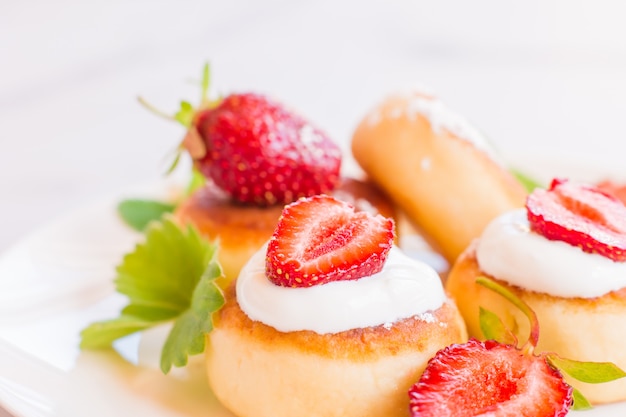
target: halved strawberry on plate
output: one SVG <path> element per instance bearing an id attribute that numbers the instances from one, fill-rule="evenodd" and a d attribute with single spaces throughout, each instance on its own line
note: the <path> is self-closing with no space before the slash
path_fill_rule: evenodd
<path id="1" fill-rule="evenodd" d="M 409 391 L 412 417 L 512 416 L 554 417 L 566 415 L 572 402 L 572 388 L 565 383 L 559 371 L 550 366 L 543 357 L 526 354 L 515 347 L 493 341 L 480 342 L 474 338 L 464 344 L 453 345 L 442 350 L 431 360 L 419 382 Z"/>
<path id="2" fill-rule="evenodd" d="M 536 314 L 524 301 L 504 286 L 489 278 L 479 276 L 477 283 L 499 294 L 518 308 L 530 321 L 530 329 L 527 341 L 519 348 L 515 336 L 493 312 L 480 308 L 480 324 L 484 334 L 491 339 L 482 342 L 476 339 L 442 349 L 431 359 L 419 380 L 409 391 L 410 412 L 412 417 L 564 417 L 571 408 L 580 409 L 591 408 L 590 404 L 581 392 L 571 387 L 563 378 L 563 372 L 577 380 L 589 383 L 602 383 L 625 377 L 626 373 L 611 362 L 584 362 L 567 359 L 551 352 L 534 353 L 539 339 L 539 322 Z"/>

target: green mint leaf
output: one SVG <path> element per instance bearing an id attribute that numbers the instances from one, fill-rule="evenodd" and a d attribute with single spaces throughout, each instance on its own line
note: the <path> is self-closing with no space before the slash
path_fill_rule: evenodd
<path id="1" fill-rule="evenodd" d="M 592 408 L 593 408 L 591 404 L 581 392 L 575 388 L 573 388 L 573 397 L 574 401 L 572 406 L 571 409 L 580 411 L 584 410 L 588 410 Z"/>
<path id="2" fill-rule="evenodd" d="M 147 229 L 145 242 L 138 244 L 133 252 L 126 255 L 117 269 L 116 290 L 129 298 L 129 302 L 118 318 L 90 325 L 81 334 L 81 347 L 88 348 L 108 346 L 116 339 L 172 319 L 176 320 L 163 350 L 162 370 L 170 370 L 171 364 L 184 366 L 188 355 L 200 353 L 204 348 L 204 334 L 212 329 L 211 315 L 222 306 L 224 299 L 214 280 L 223 274 L 216 260 L 217 246 L 206 241 L 192 227 L 180 228 L 167 214 L 161 221 L 151 223 Z"/>
<path id="3" fill-rule="evenodd" d="M 195 113 L 195 109 L 194 109 L 193 105 L 186 101 L 181 101 L 180 108 L 176 114 L 174 115 L 174 119 L 187 128 L 191 127 Z"/>
<path id="4" fill-rule="evenodd" d="M 190 308 L 178 317 L 171 332 L 168 337 L 163 348 L 161 358 L 161 368 L 164 373 L 168 373 L 172 365 L 180 367 L 187 364 L 188 356 L 203 353 L 205 346 L 205 335 L 213 329 L 212 312 L 221 308 L 224 303 L 224 298 L 221 292 L 214 282 L 222 273 L 221 269 L 217 263 L 213 263 L 211 267 L 207 269 L 207 273 L 201 278 L 194 291 Z"/>
<path id="5" fill-rule="evenodd" d="M 92 324 L 83 330 L 80 335 L 81 337 L 80 347 L 86 349 L 92 349 L 109 347 L 113 341 L 117 339 L 145 329 L 151 327 L 154 323 L 135 317 L 126 315 L 122 315 L 118 318 Z"/>
<path id="6" fill-rule="evenodd" d="M 562 358 L 555 354 L 548 354 L 547 358 L 550 364 L 556 368 L 569 375 L 573 378 L 582 382 L 591 383 L 603 383 L 626 377 L 626 373 L 616 365 L 610 362 L 585 362 Z"/>
<path id="7" fill-rule="evenodd" d="M 194 167 L 192 170 L 192 174 L 189 182 L 186 189 L 186 195 L 190 195 L 198 189 L 203 188 L 206 184 L 206 178 L 199 170 Z"/>
<path id="8" fill-rule="evenodd" d="M 176 206 L 172 204 L 149 200 L 129 199 L 121 202 L 117 208 L 120 215 L 125 222 L 134 229 L 138 231 L 143 231 L 151 221 L 158 220 L 166 213 L 172 212 Z"/>
<path id="9" fill-rule="evenodd" d="M 481 330 L 485 338 L 497 341 L 504 344 L 508 344 L 513 346 L 517 346 L 517 339 L 513 333 L 508 329 L 496 314 L 482 307 L 479 307 L 479 319 Z"/>
<path id="10" fill-rule="evenodd" d="M 541 188 L 544 186 L 540 182 L 534 179 L 528 175 L 516 169 L 511 169 L 510 171 L 515 177 L 525 188 L 530 194 L 533 191 L 537 188 Z"/>

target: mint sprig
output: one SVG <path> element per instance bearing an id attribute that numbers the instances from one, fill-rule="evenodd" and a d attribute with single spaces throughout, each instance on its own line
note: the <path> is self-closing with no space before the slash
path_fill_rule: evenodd
<path id="1" fill-rule="evenodd" d="M 220 309 L 224 302 L 224 296 L 214 281 L 223 274 L 221 268 L 216 259 L 217 246 L 206 241 L 191 227 L 181 228 L 168 215 L 159 222 L 151 223 L 146 232 L 145 242 L 138 244 L 133 252 L 126 255 L 117 269 L 116 290 L 129 298 L 129 303 L 121 312 L 119 317 L 90 325 L 81 332 L 81 349 L 109 347 L 116 339 L 174 319 L 174 325 L 163 347 L 161 358 L 161 369 L 166 374 L 173 366 L 185 366 L 189 355 L 201 353 L 204 349 L 204 336 L 213 329 L 212 313 Z"/>
<path id="2" fill-rule="evenodd" d="M 611 362 L 586 362 L 563 358 L 556 353 L 545 352 L 538 355 L 547 361 L 549 365 L 577 380 L 588 383 L 603 383 L 626 377 L 626 372 Z M 535 354 L 534 350 L 537 345 L 539 337 L 539 322 L 536 314 L 529 305 L 513 292 L 497 282 L 484 276 L 476 278 L 476 283 L 497 293 L 521 310 L 530 322 L 530 332 L 528 341 L 520 349 L 530 354 Z M 512 331 L 506 328 L 504 324 L 495 313 L 480 307 L 479 317 L 481 329 L 486 338 L 495 340 L 500 343 L 507 344 L 517 347 L 517 340 Z M 579 390 L 573 388 L 573 410 L 582 410 L 592 408 L 590 403 Z"/>

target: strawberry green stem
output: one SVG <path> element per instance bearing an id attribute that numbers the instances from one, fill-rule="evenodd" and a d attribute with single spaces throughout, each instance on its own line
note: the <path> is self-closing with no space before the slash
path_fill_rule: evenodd
<path id="1" fill-rule="evenodd" d="M 176 121 L 175 117 L 164 112 L 158 109 L 151 104 L 142 97 L 138 97 L 138 100 L 141 105 L 154 114 L 160 117 L 167 119 L 167 120 Z"/>
<path id="2" fill-rule="evenodd" d="M 493 280 L 483 276 L 481 276 L 476 279 L 476 283 L 495 292 L 505 298 L 519 309 L 528 319 L 530 323 L 530 331 L 529 338 L 522 350 L 531 353 L 537 345 L 539 336 L 539 322 L 535 312 L 520 298 L 507 288 Z"/>
<path id="3" fill-rule="evenodd" d="M 203 67 L 202 77 L 201 82 L 201 106 L 207 105 L 209 101 L 208 98 L 208 94 L 210 83 L 210 68 L 209 63 L 205 63 Z"/>

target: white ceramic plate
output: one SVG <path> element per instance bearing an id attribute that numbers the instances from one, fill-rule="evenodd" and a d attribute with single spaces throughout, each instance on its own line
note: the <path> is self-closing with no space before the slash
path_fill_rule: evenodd
<path id="1" fill-rule="evenodd" d="M 22 241 L 0 258 L 0 403 L 19 417 L 83 417 L 147 415 L 154 417 L 186 416 L 221 417 L 233 416 L 223 409 L 211 394 L 204 376 L 201 357 L 194 357 L 186 369 L 176 369 L 167 376 L 162 375 L 157 364 L 160 344 L 167 329 L 155 329 L 138 336 L 132 336 L 115 345 L 115 350 L 82 352 L 78 349 L 79 333 L 89 322 L 116 316 L 125 299 L 115 294 L 112 282 L 115 266 L 125 252 L 129 251 L 141 237 L 122 224 L 115 213 L 115 204 L 124 197 L 154 195 L 156 189 L 162 194 L 166 186 L 160 185 L 109 197 L 76 211 Z M 559 167 L 531 158 L 524 158 L 528 170 L 539 173 L 544 178 L 553 175 L 574 175 L 579 178 L 598 179 L 605 171 L 559 162 Z M 626 416 L 626 403 L 598 407 L 581 415 L 592 417 Z"/>

